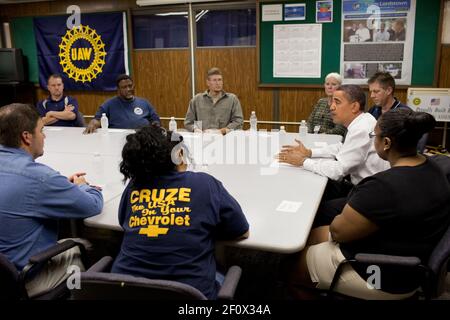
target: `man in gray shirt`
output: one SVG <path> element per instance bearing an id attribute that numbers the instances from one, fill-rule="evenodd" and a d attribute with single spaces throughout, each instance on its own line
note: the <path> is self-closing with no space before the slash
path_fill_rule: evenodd
<path id="1" fill-rule="evenodd" d="M 242 129 L 243 119 L 242 109 L 239 100 L 235 94 L 230 93 L 223 91 L 223 77 L 220 69 L 216 68 L 211 68 L 207 74 L 207 82 L 208 90 L 202 93 L 197 94 L 190 102 L 184 123 L 185 128 L 189 131 L 195 131 L 215 129 L 220 131 L 224 135 L 230 131 L 236 129 Z M 195 121 L 201 121 L 201 127 L 193 126 Z"/>

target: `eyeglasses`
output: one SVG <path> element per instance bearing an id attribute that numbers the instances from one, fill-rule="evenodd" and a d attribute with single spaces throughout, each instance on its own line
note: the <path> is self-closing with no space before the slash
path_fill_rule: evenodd
<path id="1" fill-rule="evenodd" d="M 368 134 L 369 136 L 369 138 L 373 138 L 376 137 L 376 133 L 373 131 Z"/>

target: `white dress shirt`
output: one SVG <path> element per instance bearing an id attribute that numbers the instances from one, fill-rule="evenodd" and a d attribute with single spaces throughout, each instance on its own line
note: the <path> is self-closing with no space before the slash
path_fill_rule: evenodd
<path id="1" fill-rule="evenodd" d="M 312 148 L 312 158 L 323 158 L 321 159 L 306 159 L 303 165 L 304 169 L 314 172 L 327 177 L 333 180 L 340 180 L 349 174 L 351 178 L 351 182 L 355 185 L 360 182 L 363 178 L 388 169 L 390 166 L 388 162 L 381 159 L 377 154 L 374 147 L 374 141 L 369 137 L 369 133 L 373 131 L 376 124 L 376 120 L 370 113 L 363 113 L 359 115 L 350 123 L 344 143 L 339 143 L 320 148 Z"/>
<path id="2" fill-rule="evenodd" d="M 359 29 L 354 33 L 359 36 L 359 40 L 360 42 L 364 42 L 371 39 L 370 33 L 368 29 L 364 27 L 365 28 Z"/>

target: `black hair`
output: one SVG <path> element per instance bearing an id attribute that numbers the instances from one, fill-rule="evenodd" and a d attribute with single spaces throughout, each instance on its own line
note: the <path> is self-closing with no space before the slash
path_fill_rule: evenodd
<path id="1" fill-rule="evenodd" d="M 362 90 L 360 86 L 356 85 L 341 85 L 335 90 L 338 91 L 344 91 L 348 100 L 351 102 L 358 102 L 360 106 L 359 110 L 363 112 L 365 108 L 366 98 L 364 91 Z"/>
<path id="2" fill-rule="evenodd" d="M 434 128 L 436 124 L 435 118 L 430 114 L 423 112 L 415 112 L 408 108 L 396 108 L 385 113 L 379 118 L 378 123 L 381 137 L 387 137 L 391 139 L 392 143 L 392 148 L 399 152 L 401 154 L 414 154 L 417 149 L 417 144 L 423 134 L 428 132 Z"/>
<path id="3" fill-rule="evenodd" d="M 117 88 L 119 88 L 119 83 L 123 80 L 131 80 L 133 82 L 132 78 L 128 75 L 126 74 L 122 74 L 117 77 L 116 82 Z"/>
<path id="4" fill-rule="evenodd" d="M 26 131 L 32 133 L 35 131 L 40 116 L 36 109 L 32 105 L 17 103 L 13 103 L 0 108 L 0 144 L 12 148 L 19 148 L 21 145 L 21 139 L 22 133 Z"/>
<path id="5" fill-rule="evenodd" d="M 175 132 L 167 131 L 162 127 L 155 125 L 150 125 L 140 128 L 134 133 L 127 136 L 125 144 L 122 151 L 122 160 L 120 164 L 120 171 L 124 176 L 124 180 L 131 179 L 136 186 L 142 186 L 149 182 L 154 177 L 166 174 L 176 169 L 176 165 L 172 160 L 172 151 L 179 143 L 183 141 L 183 137 Z"/>

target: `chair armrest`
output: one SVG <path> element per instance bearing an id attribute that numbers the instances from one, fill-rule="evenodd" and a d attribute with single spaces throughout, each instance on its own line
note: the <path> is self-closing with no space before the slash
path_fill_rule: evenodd
<path id="1" fill-rule="evenodd" d="M 110 256 L 104 256 L 87 270 L 86 271 L 87 273 L 96 272 L 109 272 L 113 261 L 113 258 Z"/>
<path id="2" fill-rule="evenodd" d="M 374 254 L 360 253 L 355 255 L 356 262 L 361 263 L 377 264 L 384 265 L 392 265 L 410 267 L 416 267 L 421 264 L 421 260 L 417 257 L 396 256 L 392 255 Z"/>
<path id="3" fill-rule="evenodd" d="M 57 255 L 79 245 L 81 254 L 85 253 L 84 252 L 84 246 L 80 243 L 70 239 L 60 243 L 57 243 L 53 246 L 29 258 L 28 264 L 24 267 L 20 273 L 19 277 L 24 281 L 31 269 L 35 266 L 43 263 L 49 260 Z"/>
<path id="4" fill-rule="evenodd" d="M 29 258 L 29 263 L 34 264 L 40 263 L 44 262 L 57 255 L 71 248 L 76 246 L 80 246 L 81 244 L 76 242 L 72 240 L 67 240 L 63 242 L 55 244 L 55 245 Z"/>
<path id="5" fill-rule="evenodd" d="M 227 300 L 233 300 L 234 296 L 236 290 L 242 273 L 242 269 L 240 267 L 236 266 L 231 266 L 227 272 L 225 277 L 224 282 L 220 289 L 218 293 L 218 299 Z"/>
<path id="6" fill-rule="evenodd" d="M 328 292 L 333 293 L 344 266 L 349 263 L 362 263 L 378 265 L 388 265 L 406 267 L 422 267 L 421 260 L 417 257 L 397 256 L 391 255 L 375 254 L 363 253 L 359 253 L 355 255 L 354 259 L 345 260 L 341 262 L 338 266 L 334 275 Z"/>

